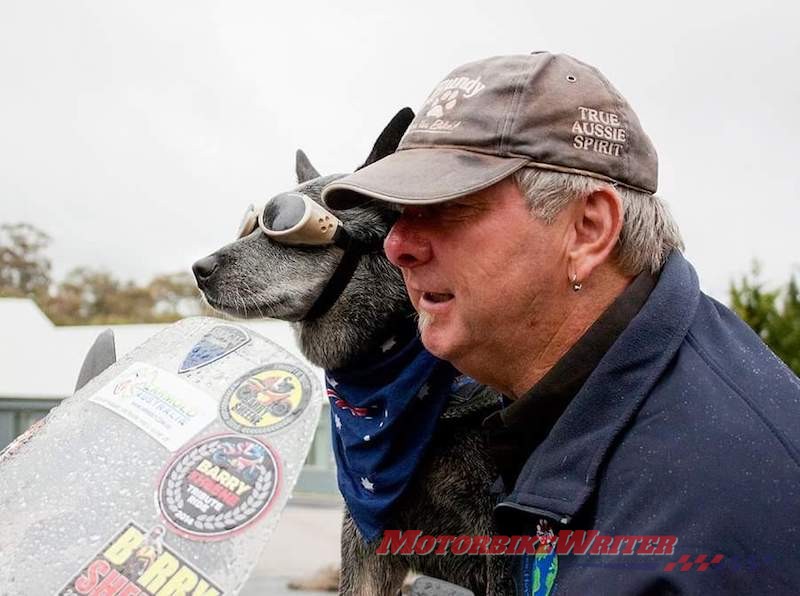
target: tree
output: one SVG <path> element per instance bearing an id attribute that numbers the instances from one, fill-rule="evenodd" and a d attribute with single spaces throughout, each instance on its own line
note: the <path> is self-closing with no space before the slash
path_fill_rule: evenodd
<path id="1" fill-rule="evenodd" d="M 50 237 L 39 229 L 27 223 L 0 224 L 0 296 L 28 297 L 41 299 L 46 295 L 51 283 L 51 262 L 44 253 L 50 242 Z"/>
<path id="2" fill-rule="evenodd" d="M 52 297 L 45 310 L 55 323 L 63 325 L 86 324 L 107 324 L 131 322 L 136 320 L 136 315 L 147 311 L 151 305 L 146 292 L 135 292 L 133 287 L 126 287 L 109 272 L 80 267 L 69 272 L 63 281 L 59 283 L 52 293 Z"/>
<path id="3" fill-rule="evenodd" d="M 74 268 L 60 283 L 54 283 L 50 277 L 51 261 L 45 254 L 51 240 L 48 235 L 34 226 L 26 223 L 0 224 L 0 296 L 27 297 L 34 298 L 47 316 L 57 325 L 146 323 L 172 322 L 186 316 L 209 313 L 190 274 L 186 272 L 157 275 L 144 286 L 131 281 L 122 281 L 107 271 L 83 267 Z"/>
<path id="4" fill-rule="evenodd" d="M 153 278 L 147 287 L 153 300 L 153 315 L 171 320 L 176 320 L 182 317 L 202 314 L 206 311 L 201 300 L 199 291 L 192 276 L 187 271 L 169 274 L 160 275 Z"/>
<path id="5" fill-rule="evenodd" d="M 124 282 L 114 277 L 110 272 L 82 267 L 72 270 L 51 294 L 45 308 L 46 313 L 57 325 L 151 323 L 171 322 L 186 316 L 199 314 L 203 311 L 197 288 L 188 273 L 176 273 L 157 276 L 145 286 L 140 286 L 132 281 Z"/>
<path id="6" fill-rule="evenodd" d="M 760 266 L 754 262 L 750 276 L 744 275 L 739 283 L 732 283 L 730 287 L 731 307 L 796 374 L 800 376 L 800 294 L 797 281 L 793 274 L 786 286 L 771 290 L 766 289 L 760 278 Z"/>

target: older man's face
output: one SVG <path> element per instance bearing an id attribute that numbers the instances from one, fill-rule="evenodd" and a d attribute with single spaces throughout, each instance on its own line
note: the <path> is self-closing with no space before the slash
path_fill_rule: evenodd
<path id="1" fill-rule="evenodd" d="M 484 380 L 489 377 L 483 372 L 516 348 L 530 344 L 534 336 L 548 333 L 549 323 L 559 320 L 559 298 L 567 285 L 565 250 L 568 240 L 566 218 L 559 218 L 550 226 L 533 216 L 523 196 L 510 177 L 496 185 L 462 199 L 431 206 L 407 207 L 385 241 L 386 254 L 392 263 L 401 268 L 412 303 L 420 315 L 422 340 L 430 352 L 452 362 L 463 371 Z"/>

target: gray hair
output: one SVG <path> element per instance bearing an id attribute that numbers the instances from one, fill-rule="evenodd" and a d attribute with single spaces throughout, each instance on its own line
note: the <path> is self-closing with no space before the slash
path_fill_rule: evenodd
<path id="1" fill-rule="evenodd" d="M 513 174 L 514 180 L 528 201 L 535 216 L 550 224 L 570 202 L 584 197 L 602 188 L 611 188 L 621 197 L 624 216 L 623 225 L 614 255 L 616 262 L 625 275 L 636 275 L 644 271 L 658 272 L 673 249 L 683 250 L 683 242 L 679 230 L 665 202 L 658 196 L 582 175 L 564 173 L 531 167 L 526 167 Z"/>

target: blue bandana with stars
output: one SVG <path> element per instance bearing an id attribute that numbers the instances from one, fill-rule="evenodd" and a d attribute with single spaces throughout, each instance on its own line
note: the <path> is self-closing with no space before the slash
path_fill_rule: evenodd
<path id="1" fill-rule="evenodd" d="M 408 485 L 431 440 L 440 415 L 448 401 L 453 383 L 460 374 L 452 366 L 429 353 L 416 335 L 402 343 L 393 337 L 383 344 L 374 361 L 326 372 L 327 393 L 331 404 L 333 447 L 337 468 L 338 485 L 354 521 L 365 539 L 371 541 L 381 535 L 393 507 Z"/>

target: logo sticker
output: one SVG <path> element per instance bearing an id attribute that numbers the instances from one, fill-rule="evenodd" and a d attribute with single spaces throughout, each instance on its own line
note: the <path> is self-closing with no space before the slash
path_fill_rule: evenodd
<path id="1" fill-rule="evenodd" d="M 180 373 L 188 372 L 202 367 L 221 359 L 239 349 L 250 341 L 249 335 L 240 328 L 228 325 L 221 325 L 213 328 L 202 337 L 192 348 L 185 358 L 178 371 Z"/>
<path id="2" fill-rule="evenodd" d="M 174 374 L 146 363 L 136 363 L 95 393 L 89 400 L 107 408 L 136 425 L 171 451 L 177 450 L 216 418 L 216 405 L 213 398 L 193 384 Z"/>
<path id="3" fill-rule="evenodd" d="M 220 403 L 220 416 L 228 427 L 245 434 L 264 434 L 277 431 L 287 426 L 296 420 L 304 410 L 310 400 L 310 384 L 307 374 L 298 367 L 287 364 L 278 363 L 264 366 L 249 372 L 238 379 L 225 393 Z"/>
<path id="4" fill-rule="evenodd" d="M 92 594 L 110 594 L 134 596 L 148 594 L 202 594 L 206 596 L 221 596 L 225 593 L 204 574 L 164 544 L 164 526 L 156 526 L 147 532 L 130 521 L 115 537 L 60 590 L 59 596 L 74 596 Z"/>
<path id="5" fill-rule="evenodd" d="M 234 435 L 220 435 L 205 439 L 187 449 L 167 467 L 158 489 L 158 503 L 164 517 L 178 533 L 187 537 L 213 540 L 227 537 L 241 530 L 255 521 L 266 511 L 275 496 L 280 478 L 278 461 L 268 446 L 255 439 Z"/>

